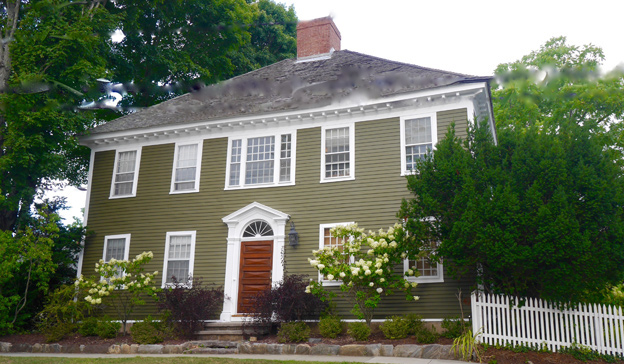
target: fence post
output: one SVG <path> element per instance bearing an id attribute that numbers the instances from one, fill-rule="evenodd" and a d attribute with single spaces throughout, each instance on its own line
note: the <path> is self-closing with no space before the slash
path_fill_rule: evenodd
<path id="1" fill-rule="evenodd" d="M 482 314 L 480 308 L 480 301 L 481 295 L 480 291 L 476 290 L 471 293 L 471 300 L 472 324 L 472 331 L 474 336 L 481 329 L 482 325 L 481 323 L 482 319 Z M 480 335 L 477 335 L 476 339 L 477 343 L 481 341 Z"/>

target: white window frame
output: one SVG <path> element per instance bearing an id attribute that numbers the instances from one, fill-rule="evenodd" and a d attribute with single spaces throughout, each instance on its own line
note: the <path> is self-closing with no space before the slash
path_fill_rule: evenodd
<path id="1" fill-rule="evenodd" d="M 326 228 L 331 228 L 342 225 L 344 226 L 354 224 L 354 222 L 340 222 L 342 223 L 337 223 L 319 224 L 319 249 L 323 249 L 325 247 L 324 240 L 325 237 L 324 232 Z M 343 283 L 341 279 L 330 280 L 324 279 L 319 271 L 318 275 L 318 279 L 323 285 L 328 286 L 338 286 Z M 353 257 L 351 257 L 351 261 L 353 261 Z"/>
<path id="2" fill-rule="evenodd" d="M 137 190 L 138 179 L 140 167 L 141 154 L 142 148 L 138 147 L 139 148 L 118 149 L 115 154 L 115 158 L 114 165 L 111 182 L 110 199 L 126 198 L 135 197 Z M 115 195 L 115 177 L 116 177 L 119 160 L 120 153 L 136 151 L 136 156 L 134 178 L 132 184 L 132 193 L 127 195 Z"/>
<path id="3" fill-rule="evenodd" d="M 129 248 L 130 244 L 131 234 L 122 234 L 118 235 L 109 235 L 104 237 L 104 243 L 102 259 L 106 264 L 106 254 L 108 245 L 108 241 L 114 239 L 125 239 L 124 254 L 122 261 L 123 260 L 129 260 Z M 124 271 L 122 276 L 126 276 Z M 103 276 L 101 279 L 104 280 Z"/>
<path id="4" fill-rule="evenodd" d="M 443 265 L 442 261 L 437 263 L 437 270 L 438 276 L 417 276 L 419 277 L 409 276 L 405 275 L 405 279 L 411 282 L 424 283 L 440 283 L 444 282 L 444 276 L 443 271 L 444 273 Z M 410 269 L 409 264 L 409 260 L 405 258 L 404 263 L 404 274 Z M 418 259 L 423 259 L 422 257 Z"/>
<path id="5" fill-rule="evenodd" d="M 202 154 L 203 146 L 203 140 L 198 142 L 179 142 L 175 144 L 174 158 L 173 162 L 171 184 L 170 190 L 170 194 L 175 194 L 194 193 L 199 192 L 199 186 L 201 171 Z M 179 190 L 175 190 L 175 183 L 176 174 L 179 152 L 180 147 L 191 145 L 197 145 L 196 167 L 195 165 L 196 170 L 193 189 Z"/>
<path id="6" fill-rule="evenodd" d="M 351 122 L 346 124 L 333 124 L 330 126 L 323 126 L 321 129 L 321 161 L 320 170 L 321 174 L 320 183 L 355 180 L 355 123 Z M 325 153 L 326 131 L 333 129 L 340 129 L 343 128 L 348 128 L 349 136 L 349 176 L 331 177 L 326 177 L 325 162 Z"/>
<path id="7" fill-rule="evenodd" d="M 401 156 L 401 176 L 409 175 L 417 172 L 413 170 L 408 170 L 406 167 L 406 147 L 407 147 L 405 139 L 406 135 L 405 127 L 407 119 L 408 120 L 429 117 L 431 121 L 432 141 L 432 151 L 435 150 L 438 140 L 436 111 L 435 112 L 427 113 L 404 116 L 400 116 L 400 134 Z"/>
<path id="8" fill-rule="evenodd" d="M 295 185 L 296 155 L 296 130 L 280 130 L 282 131 L 263 134 L 256 133 L 239 135 L 235 137 L 231 136 L 228 141 L 227 160 L 225 180 L 225 190 L 232 190 L 258 188 L 285 186 Z M 273 162 L 274 160 L 273 182 L 268 183 L 250 184 L 245 184 L 245 179 L 247 159 L 247 150 L 248 140 L 263 137 L 274 137 L 275 146 Z M 291 138 L 290 145 L 291 152 L 290 177 L 289 181 L 280 182 L 281 139 L 281 135 L 290 134 Z M 232 186 L 229 184 L 230 178 L 232 151 L 232 142 L 235 140 L 241 140 L 241 149 L 240 178 L 239 185 Z"/>
<path id="9" fill-rule="evenodd" d="M 170 246 L 170 241 L 171 237 L 178 236 L 191 236 L 191 248 L 189 262 L 189 268 L 188 275 L 193 277 L 194 259 L 195 255 L 196 235 L 196 231 L 180 231 L 176 232 L 167 232 L 166 234 L 165 249 L 163 261 L 162 281 L 161 288 L 165 288 L 173 285 L 167 283 L 167 272 L 169 259 L 168 258 Z M 192 288 L 192 282 L 186 282 L 186 284 L 181 284 L 188 288 Z"/>

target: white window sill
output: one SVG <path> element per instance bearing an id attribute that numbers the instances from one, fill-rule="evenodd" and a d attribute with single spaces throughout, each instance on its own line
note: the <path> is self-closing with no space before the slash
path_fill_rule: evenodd
<path id="1" fill-rule="evenodd" d="M 405 278 L 408 282 L 425 283 L 443 283 L 445 279 L 441 276 L 433 277 L 425 277 L 421 276 L 419 277 L 405 277 Z"/>
<path id="2" fill-rule="evenodd" d="M 322 179 L 321 178 L 320 183 L 328 183 L 335 182 L 348 181 L 355 180 L 355 177 L 353 176 L 349 176 L 351 177 L 341 177 Z"/>
<path id="3" fill-rule="evenodd" d="M 183 194 L 194 193 L 198 193 L 199 191 L 198 189 L 194 189 L 192 190 L 182 190 L 170 191 L 170 194 L 174 195 L 177 194 Z"/>
<path id="4" fill-rule="evenodd" d="M 325 286 L 330 286 L 328 287 L 335 286 L 340 286 L 342 283 L 342 281 L 338 280 L 321 280 L 322 285 Z"/>
<path id="5" fill-rule="evenodd" d="M 109 199 L 118 199 L 129 198 L 136 197 L 136 194 L 133 194 L 129 195 L 118 195 L 112 196 L 114 195 L 109 196 Z"/>
<path id="6" fill-rule="evenodd" d="M 274 184 L 276 183 L 266 184 L 249 185 L 239 186 L 227 186 L 223 189 L 225 190 L 239 190 L 248 189 L 263 188 L 276 187 L 289 186 L 293 186 L 296 184 L 293 182 L 281 182 L 283 183 Z"/>

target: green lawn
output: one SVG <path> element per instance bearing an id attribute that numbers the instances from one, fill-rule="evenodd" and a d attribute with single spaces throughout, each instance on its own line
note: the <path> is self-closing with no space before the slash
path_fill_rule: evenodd
<path id="1" fill-rule="evenodd" d="M 0 356 L 0 364 L 46 364 L 50 363 L 75 364 L 106 364 L 110 363 L 129 364 L 170 364 L 174 363 L 193 364 L 259 364 L 276 363 L 285 364 L 300 363 L 302 362 L 289 360 L 280 361 L 272 360 L 250 359 L 217 358 L 187 357 L 139 357 L 117 358 L 77 358 L 55 357 L 12 357 Z M 327 364 L 327 362 L 306 362 L 304 363 L 315 364 Z"/>

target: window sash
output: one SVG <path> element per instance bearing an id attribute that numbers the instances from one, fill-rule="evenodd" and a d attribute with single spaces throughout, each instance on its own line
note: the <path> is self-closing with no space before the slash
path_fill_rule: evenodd
<path id="1" fill-rule="evenodd" d="M 198 149 L 198 144 L 192 144 L 190 145 L 182 145 L 178 146 L 174 183 L 174 191 L 178 191 L 191 190 L 195 189 L 197 175 Z"/>
<path id="2" fill-rule="evenodd" d="M 350 170 L 350 127 L 341 127 L 343 128 L 325 129 L 325 143 L 324 148 L 325 154 L 324 158 L 325 168 L 325 178 L 328 179 L 333 178 L 348 177 L 351 175 Z"/>
<path id="3" fill-rule="evenodd" d="M 408 119 L 404 121 L 405 135 L 404 144 L 405 142 L 405 171 L 412 171 L 416 169 L 416 164 L 418 160 L 424 158 L 425 155 L 432 150 L 433 146 L 432 121 L 431 117 L 422 117 L 420 118 Z"/>
<path id="4" fill-rule="evenodd" d="M 115 172 L 114 181 L 113 196 L 121 196 L 132 195 L 133 193 L 137 155 L 137 151 L 127 151 L 123 152 L 118 152 L 117 160 L 117 164 Z"/>

